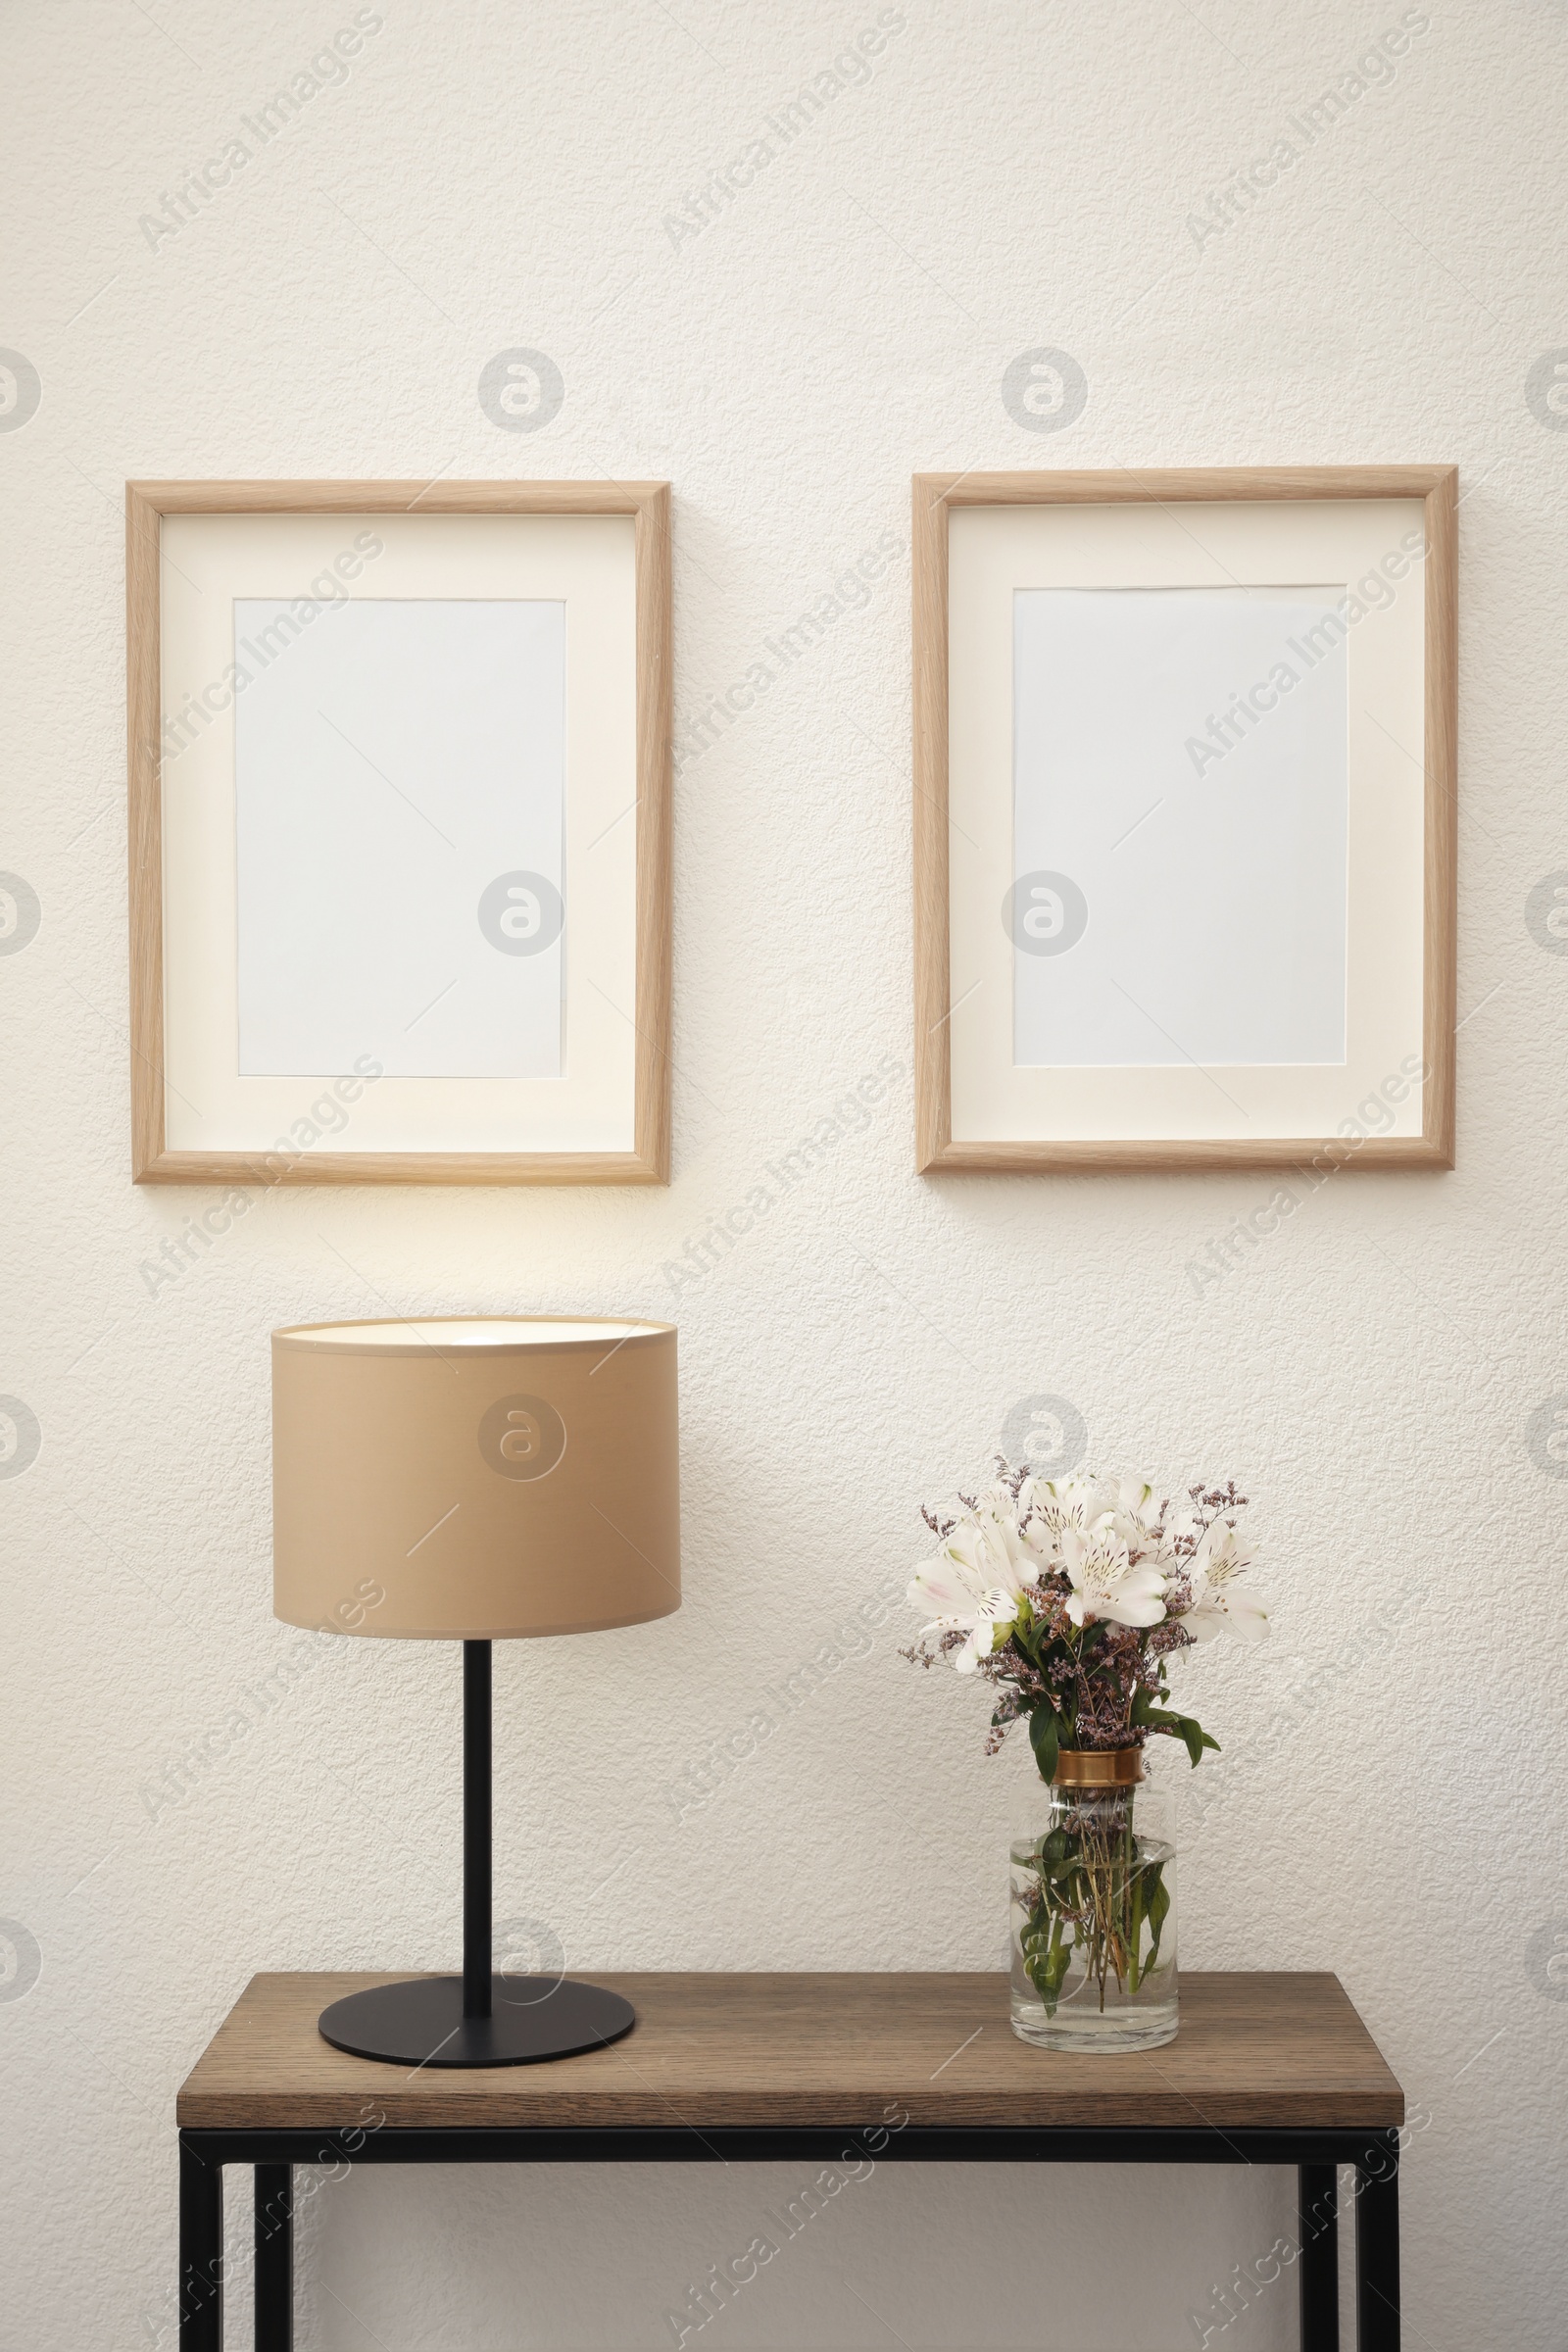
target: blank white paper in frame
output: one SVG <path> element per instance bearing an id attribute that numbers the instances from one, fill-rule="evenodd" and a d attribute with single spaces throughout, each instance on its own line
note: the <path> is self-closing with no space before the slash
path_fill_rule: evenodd
<path id="1" fill-rule="evenodd" d="M 1424 611 L 1419 500 L 956 508 L 949 514 L 952 1098 L 954 1141 L 1288 1138 L 1333 1133 L 1366 1092 L 1421 1054 Z M 1419 1083 L 1394 1111 L 1395 1133 L 1421 1133 Z"/>
<path id="2" fill-rule="evenodd" d="M 266 1151 L 307 1127 L 330 1073 L 379 1062 L 382 1071 L 320 1141 L 333 1152 L 629 1152 L 634 1142 L 637 786 L 634 528 L 631 516 L 353 514 L 170 514 L 163 520 L 162 697 L 166 716 L 201 709 L 207 723 L 165 731 L 164 768 L 166 1135 L 170 1150 Z"/>
<path id="3" fill-rule="evenodd" d="M 1344 584 L 1313 591 L 1258 588 L 1018 589 L 1014 596 L 1014 1060 L 1019 1065 L 1345 1063 L 1348 662 L 1336 612 Z"/>
<path id="4" fill-rule="evenodd" d="M 360 1054 L 376 1059 L 388 1076 L 556 1079 L 562 1074 L 564 606 L 561 601 L 364 599 L 332 601 L 305 627 L 284 603 L 235 599 L 235 664 L 251 681 L 234 702 L 240 1076 L 351 1075 Z"/>

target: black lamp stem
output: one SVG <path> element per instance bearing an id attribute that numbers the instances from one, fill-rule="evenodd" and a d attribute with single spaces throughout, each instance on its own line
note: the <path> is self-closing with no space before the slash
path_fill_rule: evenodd
<path id="1" fill-rule="evenodd" d="M 444 1975 L 379 1984 L 332 2003 L 318 2021 L 322 2037 L 333 2046 L 365 2058 L 415 2069 L 485 2067 L 526 2064 L 603 2048 L 633 2029 L 635 2013 L 623 1996 L 606 1988 L 554 1976 L 497 1979 L 492 1974 L 492 1643 L 483 1640 L 464 1642 L 464 1959 L 462 1979 Z"/>
<path id="2" fill-rule="evenodd" d="M 464 1642 L 464 1936 L 463 2013 L 466 2018 L 488 2019 L 492 2013 L 492 1648 L 490 1641 Z"/>

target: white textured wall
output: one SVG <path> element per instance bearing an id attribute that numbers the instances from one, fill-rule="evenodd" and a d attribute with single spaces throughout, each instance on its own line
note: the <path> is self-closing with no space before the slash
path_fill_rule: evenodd
<path id="1" fill-rule="evenodd" d="M 348 0 L 238 10 L 210 0 L 59 1 L 6 12 L 8 345 L 38 369 L 42 406 L 0 439 L 6 507 L 3 865 L 38 894 L 38 936 L 0 963 L 6 1068 L 3 1389 L 37 1415 L 38 1458 L 4 1484 L 4 1913 L 35 1939 L 0 1990 L 5 2343 L 33 2352 L 172 2351 L 175 2085 L 254 1968 L 451 1963 L 457 1935 L 457 1659 L 425 1648 L 334 1647 L 174 1802 L 147 1797 L 292 1649 L 270 1614 L 266 1333 L 277 1322 L 400 1310 L 589 1308 L 673 1315 L 683 1335 L 687 1606 L 665 1625 L 499 1657 L 498 1908 L 548 1921 L 577 1966 L 986 1966 L 998 1957 L 1004 1833 L 1026 1797 L 1024 1758 L 982 1759 L 976 1693 L 915 1677 L 885 1629 L 681 1819 L 670 1788 L 917 1551 L 914 1504 L 980 1461 L 1022 1397 L 1067 1397 L 1102 1464 L 1239 1476 L 1269 1548 L 1278 1639 L 1254 1665 L 1204 1655 L 1183 1687 L 1222 1740 L 1184 1865 L 1188 1962 L 1337 1968 L 1425 2116 L 1406 2164 L 1410 2344 L 1552 2352 L 1567 1980 L 1559 1974 L 1563 1470 L 1529 1432 L 1568 1377 L 1562 1336 L 1564 961 L 1530 935 L 1527 896 L 1568 861 L 1562 806 L 1563 421 L 1526 378 L 1567 337 L 1559 169 L 1568 15 L 1544 0 L 1435 8 L 1398 62 L 1225 230 L 1197 241 L 1187 220 L 1401 18 L 1400 7 L 1144 0 L 1107 8 L 908 0 L 877 60 L 695 234 L 665 222 L 879 16 L 877 1 L 502 6 L 387 0 L 354 63 L 174 234 L 138 225 L 356 16 Z M 1460 1166 L 1445 1177 L 1345 1175 L 1201 1296 L 1185 1271 L 1268 1178 L 917 1179 L 906 1079 L 709 1273 L 673 1291 L 668 1267 L 863 1075 L 909 1054 L 907 558 L 680 777 L 677 831 L 675 1179 L 668 1192 L 274 1192 L 156 1297 L 140 1271 L 205 1196 L 127 1183 L 121 488 L 126 475 L 614 474 L 672 479 L 681 727 L 905 515 L 915 467 L 1454 460 L 1463 467 Z M 1286 2226 L 1283 2177 L 943 2174 L 882 2167 L 803 2232 L 700 2344 L 787 2346 L 1196 2345 L 1189 2313 Z M 661 2347 L 687 2280 L 745 2245 L 794 2175 L 365 2175 L 308 2200 L 301 2263 L 308 2347 Z M 514 345 L 550 354 L 566 387 L 559 415 L 530 437 L 491 423 L 475 391 L 486 361 Z M 1014 422 L 999 392 L 1007 363 L 1038 345 L 1065 349 L 1088 378 L 1084 412 L 1051 436 Z M 1242 2351 L 1295 2342 L 1288 2282 L 1213 2342 Z"/>

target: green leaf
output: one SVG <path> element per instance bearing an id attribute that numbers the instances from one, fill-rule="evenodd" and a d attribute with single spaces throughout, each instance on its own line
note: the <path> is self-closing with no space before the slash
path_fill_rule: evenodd
<path id="1" fill-rule="evenodd" d="M 1143 1972 L 1146 1978 L 1155 1967 L 1162 1928 L 1171 1906 L 1170 1891 L 1163 1882 L 1163 1864 L 1154 1866 L 1150 1873 L 1150 1884 L 1147 1889 L 1147 1918 L 1151 1933 L 1150 1948 L 1144 1963 Z"/>
<path id="2" fill-rule="evenodd" d="M 1195 1719 L 1179 1715 L 1176 1719 L 1179 1729 L 1179 1733 L 1187 1747 L 1192 1765 L 1197 1766 L 1204 1749 L 1212 1749 L 1218 1752 L 1219 1742 L 1203 1731 Z"/>
<path id="3" fill-rule="evenodd" d="M 1061 1940 L 1061 1921 L 1054 1921 L 1050 1948 L 1043 1952 L 1037 1948 L 1025 1961 L 1026 1972 L 1040 1994 L 1048 2015 L 1054 2016 L 1074 1947 L 1072 1943 Z"/>
<path id="4" fill-rule="evenodd" d="M 1055 1771 L 1058 1749 L 1058 1734 L 1054 1710 L 1048 1704 L 1037 1707 L 1030 1715 L 1029 1736 L 1042 1781 L 1050 1783 Z"/>
<path id="5" fill-rule="evenodd" d="M 1200 1759 L 1204 1735 L 1195 1720 L 1178 1715 L 1174 1719 L 1176 1732 L 1187 1747 L 1191 1763 L 1195 1768 Z"/>
<path id="6" fill-rule="evenodd" d="M 1140 1979 L 1139 1947 L 1143 1922 L 1147 1872 L 1141 1867 L 1134 1869 L 1131 1879 L 1127 1945 L 1129 1960 L 1129 1992 L 1136 1995 Z"/>
<path id="7" fill-rule="evenodd" d="M 1204 1749 L 1219 1750 L 1219 1742 L 1203 1731 L 1195 1719 L 1152 1705 L 1147 1692 L 1140 1690 L 1135 1698 L 1131 1719 L 1136 1726 L 1168 1732 L 1182 1740 L 1189 1753 L 1191 1764 L 1196 1768 Z"/>

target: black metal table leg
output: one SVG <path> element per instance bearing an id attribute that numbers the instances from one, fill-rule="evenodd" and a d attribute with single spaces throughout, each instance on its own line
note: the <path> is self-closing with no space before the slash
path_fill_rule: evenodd
<path id="1" fill-rule="evenodd" d="M 258 2163 L 254 2169 L 255 2200 L 255 2352 L 293 2352 L 293 2252 L 292 2165 Z"/>
<path id="2" fill-rule="evenodd" d="M 1356 2267 L 1357 2275 L 1357 2352 L 1400 2352 L 1400 2299 L 1398 2227 L 1398 2138 L 1396 2132 L 1381 2133 L 1357 2159 Z"/>
<path id="3" fill-rule="evenodd" d="M 299 2126 L 190 2127 L 180 2130 L 180 2352 L 223 2352 L 222 2166 L 230 2162 L 255 2170 L 256 2352 L 293 2352 L 292 2173 L 298 2164 L 461 2164 L 766 2162 L 826 2160 L 843 2154 L 844 2125 L 715 2126 L 699 2133 L 685 2124 L 534 2127 L 504 2124 L 384 2127 L 382 2116 L 368 2129 L 336 2130 Z M 1298 2286 L 1302 2352 L 1339 2352 L 1338 2167 L 1355 2167 L 1356 2352 L 1400 2352 L 1398 2220 L 1399 2132 L 1336 2128 L 1097 2127 L 920 2126 L 905 2118 L 894 2130 L 876 2127 L 877 2155 L 916 2162 L 1132 2163 L 1294 2166 L 1298 2180 Z"/>
<path id="4" fill-rule="evenodd" d="M 222 2174 L 220 2162 L 200 2152 L 182 2136 L 180 2142 L 179 2185 L 179 2240 L 180 2270 L 178 2334 L 180 2352 L 222 2352 Z"/>
<path id="5" fill-rule="evenodd" d="M 1298 2246 L 1299 2339 L 1302 2352 L 1340 2352 L 1337 2189 L 1337 2169 L 1334 2165 L 1302 2164 L 1298 2166 Z"/>

